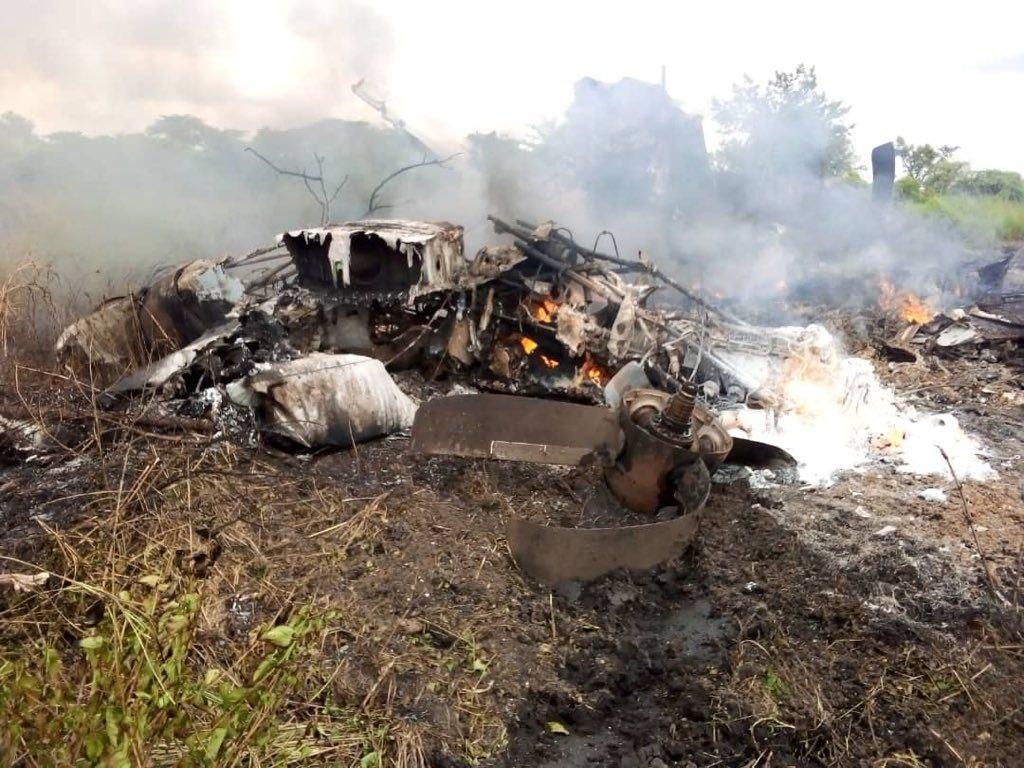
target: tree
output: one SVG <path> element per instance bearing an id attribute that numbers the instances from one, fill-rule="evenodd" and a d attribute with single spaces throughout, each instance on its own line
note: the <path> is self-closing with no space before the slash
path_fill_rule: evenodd
<path id="1" fill-rule="evenodd" d="M 328 185 L 324 176 L 324 157 L 314 152 L 313 156 L 318 168 L 318 173 L 314 175 L 307 172 L 305 168 L 300 171 L 281 168 L 252 147 L 245 147 L 245 151 L 250 153 L 268 166 L 280 175 L 300 179 L 309 193 L 321 208 L 320 226 L 325 226 L 330 222 L 331 206 L 349 179 L 347 174 L 334 189 L 332 193 L 328 193 Z"/>
<path id="2" fill-rule="evenodd" d="M 42 141 L 35 135 L 33 122 L 13 112 L 8 111 L 0 115 L 0 149 L 10 153 L 24 152 L 30 148 L 39 145 Z"/>
<path id="3" fill-rule="evenodd" d="M 942 145 L 935 147 L 929 144 L 915 145 L 907 143 L 903 137 L 898 137 L 895 144 L 898 153 L 902 158 L 906 176 L 898 182 L 897 187 L 901 196 L 913 199 L 919 199 L 947 193 L 959 180 L 963 179 L 968 169 L 967 163 L 952 159 L 959 147 L 949 145 Z"/>
<path id="4" fill-rule="evenodd" d="M 776 72 L 773 78 L 762 87 L 746 76 L 744 82 L 734 85 L 731 99 L 713 102 L 713 114 L 726 137 L 718 160 L 730 171 L 759 176 L 776 177 L 810 173 L 818 177 L 843 177 L 854 169 L 854 154 L 850 136 L 852 126 L 844 121 L 849 110 L 841 101 L 829 99 L 819 86 L 815 68 L 801 64 L 792 72 Z"/>
<path id="5" fill-rule="evenodd" d="M 967 171 L 953 186 L 953 191 L 976 195 L 997 197 L 1011 201 L 1018 202 L 1024 201 L 1024 181 L 1020 173 L 993 169 L 986 169 L 977 171 Z"/>
<path id="6" fill-rule="evenodd" d="M 172 144 L 198 150 L 235 152 L 240 139 L 244 136 L 243 131 L 219 129 L 209 125 L 199 118 L 191 115 L 164 115 L 144 130 L 146 136 Z"/>

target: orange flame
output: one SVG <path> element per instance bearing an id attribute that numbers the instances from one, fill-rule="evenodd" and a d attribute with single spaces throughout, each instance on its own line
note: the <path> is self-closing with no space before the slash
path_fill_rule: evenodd
<path id="1" fill-rule="evenodd" d="M 539 346 L 535 340 L 525 336 L 520 336 L 517 340 L 527 355 L 531 356 L 535 353 Z M 541 353 L 536 356 L 547 368 L 555 368 L 560 365 L 559 361 Z"/>
<path id="2" fill-rule="evenodd" d="M 531 310 L 532 317 L 540 322 L 549 323 L 554 321 L 558 308 L 558 303 L 549 297 L 544 297 L 537 301 Z"/>
<path id="3" fill-rule="evenodd" d="M 919 324 L 928 323 L 936 314 L 922 299 L 912 292 L 899 289 L 894 283 L 883 277 L 880 281 L 880 294 L 878 302 L 880 307 L 883 311 L 895 313 L 905 322 Z"/>
<path id="4" fill-rule="evenodd" d="M 581 371 L 583 375 L 586 379 L 599 386 L 604 386 L 610 377 L 608 372 L 600 365 L 595 362 L 588 353 L 585 358 Z"/>
<path id="5" fill-rule="evenodd" d="M 539 359 L 549 368 L 555 368 L 559 366 L 559 362 L 558 361 L 543 354 L 539 354 Z"/>

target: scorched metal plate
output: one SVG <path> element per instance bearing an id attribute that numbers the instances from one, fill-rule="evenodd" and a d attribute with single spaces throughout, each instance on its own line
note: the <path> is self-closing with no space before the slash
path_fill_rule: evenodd
<path id="1" fill-rule="evenodd" d="M 446 455 L 526 461 L 536 463 L 575 465 L 594 453 L 615 457 L 621 449 L 622 437 L 616 412 L 607 408 L 531 398 L 492 394 L 441 397 L 422 403 L 416 415 L 412 432 L 412 450 L 430 455 Z"/>

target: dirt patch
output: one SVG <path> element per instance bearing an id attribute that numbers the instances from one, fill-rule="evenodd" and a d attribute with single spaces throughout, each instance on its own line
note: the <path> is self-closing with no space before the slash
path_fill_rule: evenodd
<path id="1" fill-rule="evenodd" d="M 513 737 L 506 765 L 646 765 L 857 764 L 915 759 L 921 764 L 954 764 L 970 758 L 983 764 L 1012 764 L 1023 726 L 1011 698 L 1024 664 L 1010 627 L 995 618 L 977 590 L 956 604 L 943 599 L 949 585 L 907 565 L 916 553 L 899 553 L 871 562 L 840 563 L 805 544 L 777 518 L 786 513 L 753 503 L 740 482 L 713 497 L 694 556 L 643 578 L 622 574 L 585 588 L 576 599 L 555 598 L 566 612 L 585 612 L 595 629 L 578 637 L 567 655 L 563 675 L 574 691 L 541 693 L 522 709 L 523 723 Z M 907 585 L 897 608 L 892 599 L 893 584 Z M 570 734 L 550 733 L 550 722 L 563 723 Z"/>
<path id="2" fill-rule="evenodd" d="M 555 606 L 573 616 L 584 615 L 590 631 L 565 640 L 564 689 L 539 692 L 523 707 L 504 765 L 1006 765 L 1015 764 L 1024 728 L 1017 690 L 1024 674 L 1020 621 L 1021 577 L 1020 432 L 1012 426 L 1019 415 L 999 393 L 987 402 L 974 401 L 956 413 L 967 430 L 982 438 L 1001 477 L 989 483 L 967 483 L 964 492 L 978 537 L 1003 599 L 994 599 L 953 482 L 899 474 L 883 463 L 849 475 L 824 490 L 749 482 L 721 472 L 692 555 L 647 576 L 617 574 L 597 584 L 556 595 Z M 957 373 L 935 368 L 879 365 L 883 376 L 898 387 L 927 378 L 939 392 Z M 939 485 L 947 491 L 946 502 L 926 501 L 918 492 Z M 986 387 L 997 378 L 1011 394 L 1020 388 L 1006 376 L 981 375 Z M 949 404 L 923 398 L 918 405 L 937 410 Z"/>
<path id="3" fill-rule="evenodd" d="M 210 664 L 246 680 L 261 633 L 313 606 L 331 619 L 304 661 L 305 676 L 274 713 L 279 729 L 309 749 L 307 765 L 376 755 L 384 764 L 491 765 L 873 765 L 1014 764 L 1024 728 L 1017 692 L 1024 681 L 1024 650 L 1016 610 L 994 602 L 953 489 L 933 478 L 913 478 L 880 464 L 821 490 L 774 484 L 740 473 L 719 475 L 695 546 L 684 558 L 646 574 L 617 573 L 592 585 L 569 584 L 551 592 L 524 579 L 509 554 L 504 530 L 511 515 L 568 524 L 589 522 L 597 470 L 411 456 L 404 436 L 382 440 L 349 451 L 303 459 L 224 445 L 216 439 L 160 436 L 121 429 L 56 461 L 17 463 L 0 470 L 0 553 L 84 582 L 118 576 L 134 597 L 140 578 L 154 573 L 201 597 L 191 664 L 199 678 Z M 1019 604 L 1021 534 L 1019 417 L 1001 395 L 982 404 L 980 397 L 956 415 L 989 449 L 1001 479 L 965 487 L 968 503 L 1001 592 L 1011 604 Z M 56 583 L 43 593 L 2 603 L 3 617 L 20 620 L 57 607 L 73 622 L 52 636 L 67 665 L 85 664 L 76 642 L 93 630 L 97 600 L 71 600 Z M 4 625 L 6 648 L 38 642 L 17 620 Z M 903 389 L 922 372 L 883 365 L 883 374 Z M 127 557 L 111 575 L 105 557 L 110 541 L 121 542 Z M 946 503 L 921 500 L 916 492 L 940 484 L 948 492 Z"/>

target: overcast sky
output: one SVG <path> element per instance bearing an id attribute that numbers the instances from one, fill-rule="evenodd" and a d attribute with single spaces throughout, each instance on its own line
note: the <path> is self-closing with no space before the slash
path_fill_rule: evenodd
<path id="1" fill-rule="evenodd" d="M 192 113 L 218 126 L 246 129 L 299 125 L 324 117 L 376 119 L 374 113 L 354 97 L 348 86 L 365 75 L 388 95 L 390 107 L 414 127 L 434 138 L 460 136 L 474 130 L 525 132 L 531 124 L 558 117 L 570 101 L 573 81 L 587 75 L 608 81 L 627 76 L 658 81 L 662 63 L 667 67 L 669 93 L 687 110 L 707 115 L 713 98 L 728 96 L 731 84 L 747 74 L 759 81 L 801 62 L 815 65 L 827 94 L 850 105 L 857 151 L 865 158 L 873 145 L 902 134 L 912 143 L 954 143 L 974 166 L 1024 170 L 1024 2 L 847 3 L 807 2 L 583 2 L 518 0 L 513 3 L 380 0 L 365 5 L 343 0 L 240 1 L 230 0 L 0 0 L 0 25 L 7 33 L 0 49 L 0 111 L 12 110 L 32 119 L 41 131 L 121 132 L 139 130 L 163 114 Z"/>

